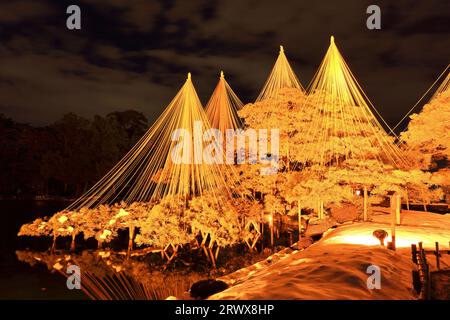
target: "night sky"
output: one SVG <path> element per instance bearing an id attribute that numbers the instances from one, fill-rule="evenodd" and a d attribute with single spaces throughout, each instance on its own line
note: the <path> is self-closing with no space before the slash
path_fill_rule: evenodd
<path id="1" fill-rule="evenodd" d="M 288 59 L 303 85 L 307 87 L 328 46 L 330 35 L 334 34 L 338 47 L 355 75 L 376 107 L 392 126 L 404 115 L 427 89 L 450 61 L 450 2 L 446 0 L 413 1 L 409 0 L 383 1 L 298 1 L 172 1 L 137 0 L 133 1 L 107 0 L 68 1 L 23 0 L 8 1 L 2 0 L 0 4 L 0 112 L 17 121 L 40 125 L 51 123 L 69 111 L 86 117 L 120 110 L 133 109 L 141 111 L 152 121 L 161 113 L 184 82 L 188 71 L 192 72 L 193 80 L 202 101 L 206 103 L 218 79 L 219 70 L 223 69 L 229 83 L 244 102 L 252 102 L 257 96 L 277 56 L 280 44 L 284 45 Z M 78 3 L 82 12 L 82 30 L 69 31 L 66 27 L 66 6 Z M 382 15 L 382 29 L 374 31 L 366 29 L 366 9 L 369 4 L 379 4 Z"/>

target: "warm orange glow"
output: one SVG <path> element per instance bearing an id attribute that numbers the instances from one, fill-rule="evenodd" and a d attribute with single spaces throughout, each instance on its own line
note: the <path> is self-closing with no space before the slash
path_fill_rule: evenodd
<path id="1" fill-rule="evenodd" d="M 385 245 L 392 240 L 390 226 L 386 225 L 381 225 L 369 223 L 363 223 L 348 227 L 342 227 L 336 230 L 335 233 L 330 233 L 328 237 L 324 239 L 324 243 L 331 244 L 348 244 L 374 246 L 380 246 L 380 241 L 372 235 L 373 231 L 377 229 L 383 229 L 388 232 L 389 235 L 384 240 Z M 423 241 L 423 247 L 434 248 L 436 240 L 445 245 L 447 243 L 448 239 L 437 234 L 433 234 L 427 229 L 422 230 L 416 227 L 396 226 L 395 234 L 396 246 L 398 248 L 410 248 L 412 244 L 416 244 Z"/>
<path id="2" fill-rule="evenodd" d="M 243 104 L 233 91 L 225 79 L 223 71 L 221 71 L 219 81 L 206 107 L 206 113 L 212 128 L 219 129 L 223 134 L 226 129 L 235 129 L 240 128 L 242 124 L 237 114 L 237 111 L 242 108 Z"/>

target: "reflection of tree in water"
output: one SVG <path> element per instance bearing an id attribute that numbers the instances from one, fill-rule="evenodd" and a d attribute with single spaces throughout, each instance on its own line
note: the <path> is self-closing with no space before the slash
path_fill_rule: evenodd
<path id="1" fill-rule="evenodd" d="M 198 280 L 205 278 L 205 274 L 189 271 L 177 271 L 163 272 L 150 265 L 146 262 L 132 259 L 128 260 L 122 255 L 115 254 L 110 251 L 84 251 L 77 254 L 72 254 L 25 251 L 16 251 L 16 255 L 19 260 L 33 267 L 40 264 L 46 266 L 49 271 L 59 273 L 67 278 L 66 270 L 69 265 L 77 265 L 81 271 L 81 288 L 86 295 L 95 300 L 152 300 L 165 299 L 170 296 L 181 296 Z"/>

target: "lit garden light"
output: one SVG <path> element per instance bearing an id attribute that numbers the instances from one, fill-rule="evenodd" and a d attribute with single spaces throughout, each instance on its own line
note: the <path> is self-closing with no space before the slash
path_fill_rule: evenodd
<path id="1" fill-rule="evenodd" d="M 385 230 L 379 229 L 378 229 L 373 232 L 373 236 L 379 240 L 380 241 L 380 245 L 384 247 L 385 245 L 385 239 L 388 235 L 388 234 Z"/>

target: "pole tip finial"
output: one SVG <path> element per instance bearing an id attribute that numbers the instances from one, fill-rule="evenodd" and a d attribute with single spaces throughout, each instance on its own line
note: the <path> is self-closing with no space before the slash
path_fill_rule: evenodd
<path id="1" fill-rule="evenodd" d="M 280 45 L 280 53 L 283 53 L 284 52 L 284 48 L 283 45 Z"/>
<path id="2" fill-rule="evenodd" d="M 221 69 L 220 74 L 220 78 L 223 79 L 224 79 L 224 73 Z"/>
<path id="3" fill-rule="evenodd" d="M 189 71 L 187 75 L 187 80 L 191 80 L 191 74 Z"/>
<path id="4" fill-rule="evenodd" d="M 335 36 L 331 35 L 330 40 L 330 44 L 334 44 L 334 37 Z"/>

